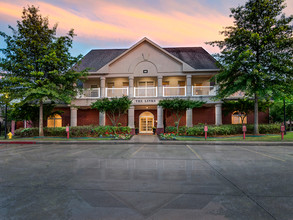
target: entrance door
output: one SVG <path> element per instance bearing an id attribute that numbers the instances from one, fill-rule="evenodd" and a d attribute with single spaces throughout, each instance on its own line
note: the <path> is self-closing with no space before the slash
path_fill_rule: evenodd
<path id="1" fill-rule="evenodd" d="M 145 112 L 141 114 L 139 118 L 139 132 L 142 133 L 152 133 L 153 131 L 153 129 L 152 129 L 154 125 L 154 117 L 152 113 L 148 112 Z"/>

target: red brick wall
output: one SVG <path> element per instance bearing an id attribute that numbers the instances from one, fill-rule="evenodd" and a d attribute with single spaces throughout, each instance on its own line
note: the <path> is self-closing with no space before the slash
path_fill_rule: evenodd
<path id="1" fill-rule="evenodd" d="M 77 126 L 90 125 L 99 125 L 99 111 L 95 109 L 78 109 L 77 112 Z"/>
<path id="2" fill-rule="evenodd" d="M 268 110 L 265 112 L 259 112 L 259 118 L 258 116 L 259 122 L 259 124 L 267 124 L 269 121 L 269 112 Z M 224 115 L 223 113 L 223 119 L 222 117 L 223 121 L 223 124 L 231 124 L 231 117 L 232 113 L 227 114 L 229 115 Z M 254 113 L 250 113 L 249 115 L 248 113 L 247 119 L 247 123 L 249 124 L 253 124 L 254 122 Z"/>
<path id="3" fill-rule="evenodd" d="M 120 123 L 121 123 L 122 126 L 127 126 L 128 124 L 128 113 L 121 115 L 120 119 L 118 120 L 117 124 Z M 104 124 L 108 125 L 112 125 L 112 123 L 110 119 L 106 113 L 106 123 Z"/>
<path id="4" fill-rule="evenodd" d="M 154 126 L 157 127 L 157 122 L 156 124 L 157 118 L 157 110 L 135 110 L 135 120 L 134 118 L 135 122 L 135 127 L 138 128 L 139 128 L 139 117 L 141 113 L 142 115 L 142 113 L 147 111 L 152 113 L 154 116 Z"/>
<path id="5" fill-rule="evenodd" d="M 199 123 L 215 124 L 215 108 L 213 105 L 212 107 L 208 107 L 194 108 L 193 111 L 193 125 L 197 125 Z"/>
<path id="6" fill-rule="evenodd" d="M 171 111 L 166 109 L 165 111 L 164 109 L 164 114 L 165 124 L 166 128 L 168 126 L 175 126 L 175 121 L 177 121 L 177 116 Z M 182 116 L 180 121 L 179 126 L 186 126 L 186 111 L 185 111 Z"/>

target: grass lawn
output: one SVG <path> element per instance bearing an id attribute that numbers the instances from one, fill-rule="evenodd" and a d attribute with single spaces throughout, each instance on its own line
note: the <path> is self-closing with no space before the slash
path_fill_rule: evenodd
<path id="1" fill-rule="evenodd" d="M 236 136 L 218 137 L 208 137 L 207 141 L 281 141 L 281 135 L 275 134 L 277 135 L 263 135 L 255 137 L 251 135 L 246 136 L 246 138 L 247 139 L 243 140 L 243 136 Z M 205 140 L 204 137 L 182 137 L 178 136 L 176 139 L 180 141 L 201 141 Z M 293 143 L 293 132 L 287 132 L 286 136 L 285 134 L 284 137 L 284 142 L 287 141 L 292 141 Z"/>

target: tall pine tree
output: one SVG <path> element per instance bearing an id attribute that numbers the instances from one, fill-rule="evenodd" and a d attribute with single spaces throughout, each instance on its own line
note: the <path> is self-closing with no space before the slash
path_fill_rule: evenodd
<path id="1" fill-rule="evenodd" d="M 285 7 L 285 0 L 249 0 L 244 5 L 236 8 L 232 8 L 230 17 L 234 17 L 234 26 L 227 27 L 220 33 L 225 36 L 224 40 L 211 42 L 207 43 L 221 48 L 221 53 L 218 55 L 221 71 L 215 78 L 219 86 L 219 92 L 218 97 L 223 98 L 227 97 L 238 91 L 242 91 L 249 97 L 254 99 L 254 133 L 259 134 L 258 123 L 258 100 L 267 97 L 284 95 L 288 90 L 281 89 L 288 85 L 292 85 L 293 73 L 293 51 L 292 24 L 293 16 L 286 17 L 282 12 Z"/>
<path id="2" fill-rule="evenodd" d="M 10 26 L 9 27 L 14 35 L 10 36 L 3 32 L 0 32 L 8 47 L 0 49 L 4 56 L 0 61 L 0 69 L 2 69 L 0 84 L 0 93 L 7 93 L 12 99 L 19 99 L 24 103 L 34 103 L 39 105 L 39 135 L 43 137 L 43 105 L 45 101 L 59 101 L 69 103 L 76 95 L 77 89 L 74 85 L 80 77 L 85 76 L 87 72 L 75 72 L 71 67 L 79 61 L 82 56 L 72 57 L 69 51 L 73 44 L 74 31 L 70 30 L 66 36 L 56 36 L 57 24 L 50 28 L 48 18 L 43 16 L 39 13 L 39 9 L 34 6 L 30 6 L 23 9 L 22 20 L 17 22 L 17 30 Z"/>

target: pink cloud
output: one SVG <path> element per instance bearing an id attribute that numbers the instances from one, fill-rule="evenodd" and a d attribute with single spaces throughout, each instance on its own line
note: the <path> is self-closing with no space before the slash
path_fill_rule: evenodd
<path id="1" fill-rule="evenodd" d="M 22 10 L 23 6 L 34 4 L 40 7 L 41 15 L 49 17 L 50 24 L 58 23 L 59 30 L 63 34 L 72 28 L 74 28 L 80 42 L 84 42 L 105 41 L 109 42 L 120 41 L 135 42 L 145 36 L 153 40 L 163 46 L 202 46 L 208 49 L 209 52 L 217 52 L 218 48 L 213 48 L 204 44 L 204 42 L 222 39 L 224 37 L 219 34 L 223 27 L 232 25 L 232 19 L 210 6 L 205 6 L 198 1 L 192 0 L 185 0 L 184 3 L 173 0 L 162 0 L 157 2 L 163 9 L 156 9 L 156 7 L 147 7 L 145 2 L 136 4 L 126 4 L 121 0 L 115 1 L 115 4 L 110 1 L 102 0 L 98 1 L 92 0 L 86 0 L 82 1 L 74 0 L 65 0 L 58 2 L 59 6 L 44 2 L 33 0 L 29 1 L 23 0 L 17 0 L 13 3 L 0 2 L 0 18 L 5 21 L 11 21 L 11 19 L 20 20 Z M 293 8 L 292 4 L 287 8 Z M 234 4 L 232 7 L 238 6 Z"/>

